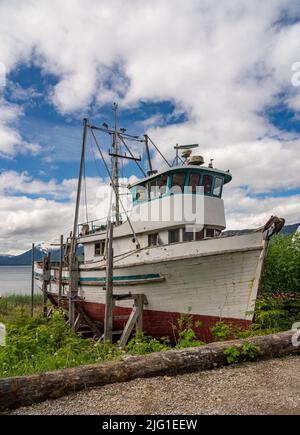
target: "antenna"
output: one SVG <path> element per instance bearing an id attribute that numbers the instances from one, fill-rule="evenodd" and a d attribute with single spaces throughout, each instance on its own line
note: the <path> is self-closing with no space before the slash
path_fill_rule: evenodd
<path id="1" fill-rule="evenodd" d="M 176 150 L 176 154 L 175 161 L 177 166 L 179 163 L 179 151 L 180 149 L 187 150 L 193 149 L 199 147 L 199 144 L 184 145 L 180 145 L 176 144 L 177 145 L 173 148 Z"/>

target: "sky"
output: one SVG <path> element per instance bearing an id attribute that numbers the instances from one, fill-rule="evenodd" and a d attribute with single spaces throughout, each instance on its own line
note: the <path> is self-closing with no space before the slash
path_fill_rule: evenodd
<path id="1" fill-rule="evenodd" d="M 172 160 L 176 143 L 198 143 L 206 162 L 213 158 L 215 167 L 231 171 L 234 180 L 226 186 L 224 196 L 228 229 L 254 228 L 263 225 L 273 213 L 285 218 L 288 224 L 300 222 L 300 0 L 288 0 L 149 0 L 0 0 L 0 253 L 17 254 L 30 248 L 32 242 L 56 242 L 61 234 L 69 234 L 72 224 L 82 137 L 82 119 L 88 117 L 91 123 L 102 126 L 103 121 L 112 126 L 112 102 L 119 104 L 119 125 L 136 135 L 149 134 L 168 159 Z M 86 167 L 88 218 L 102 218 L 107 200 L 108 182 L 105 172 L 93 150 L 89 138 Z M 130 174 L 139 177 L 139 173 L 129 162 L 121 173 L 124 178 Z M 134 153 L 145 157 L 142 145 L 135 144 Z M 99 135 L 99 140 L 107 152 L 110 143 Z M 163 163 L 157 155 L 152 155 L 158 170 Z M 85 219 L 85 208 L 81 207 L 81 218 Z"/>

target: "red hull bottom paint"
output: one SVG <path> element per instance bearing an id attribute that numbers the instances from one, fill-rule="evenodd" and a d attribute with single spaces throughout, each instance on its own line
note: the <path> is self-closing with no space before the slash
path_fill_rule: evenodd
<path id="1" fill-rule="evenodd" d="M 169 337 L 172 342 L 175 342 L 176 333 L 174 327 L 178 327 L 178 321 L 182 313 L 160 311 L 144 310 L 143 325 L 144 329 L 144 333 L 156 338 Z M 250 321 L 242 319 L 222 318 L 210 316 L 198 315 L 193 314 L 193 318 L 194 322 L 200 321 L 202 325 L 194 328 L 198 338 L 202 341 L 207 342 L 213 341 L 213 337 L 210 331 L 210 328 L 220 321 L 232 324 L 245 330 L 251 323 Z M 87 315 L 93 320 L 103 323 L 104 321 L 105 305 L 96 303 L 82 302 L 83 307 Z M 131 308 L 119 307 L 115 307 L 113 310 L 113 316 L 129 316 L 131 312 Z M 113 324 L 114 330 L 122 330 L 126 324 L 127 320 L 126 319 L 118 320 L 114 319 Z"/>

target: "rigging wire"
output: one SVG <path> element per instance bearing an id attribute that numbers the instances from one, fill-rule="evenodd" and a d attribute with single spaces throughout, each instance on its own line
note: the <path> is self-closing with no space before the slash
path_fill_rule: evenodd
<path id="1" fill-rule="evenodd" d="M 122 142 L 126 148 L 132 158 L 134 158 L 134 157 L 130 149 L 127 145 L 125 141 L 122 137 L 123 136 L 119 136 Z M 147 176 L 145 172 L 141 166 L 136 160 L 135 162 L 141 171 L 144 177 L 148 177 Z"/>
<path id="2" fill-rule="evenodd" d="M 95 135 L 90 126 L 89 128 L 91 129 L 92 135 L 93 137 L 104 165 L 111 182 L 111 185 L 115 193 L 116 193 L 116 187 L 113 180 L 107 164 L 104 158 L 103 153 Z M 138 239 L 135 232 L 128 215 L 126 211 L 122 201 L 120 199 L 120 203 L 122 207 L 124 213 L 128 221 L 130 227 L 133 234 L 138 247 L 140 247 L 140 245 L 138 241 Z"/>
<path id="3" fill-rule="evenodd" d="M 155 144 L 149 136 L 148 137 L 148 138 L 157 151 L 163 159 L 167 164 L 170 168 L 171 167 L 170 163 L 167 160 L 156 145 Z"/>
<path id="4" fill-rule="evenodd" d="M 87 195 L 87 191 L 86 174 L 86 164 L 84 159 L 83 167 L 83 171 L 84 187 L 84 200 L 85 204 L 86 222 L 88 222 L 89 221 L 88 214 Z"/>

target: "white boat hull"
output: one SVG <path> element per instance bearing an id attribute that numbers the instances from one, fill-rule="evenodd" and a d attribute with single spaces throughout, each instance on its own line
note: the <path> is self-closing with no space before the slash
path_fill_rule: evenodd
<path id="1" fill-rule="evenodd" d="M 221 320 L 231 322 L 241 326 L 249 325 L 252 320 L 267 243 L 260 232 L 254 232 L 248 235 L 228 237 L 146 249 L 125 258 L 117 258 L 114 265 L 114 294 L 144 294 L 148 302 L 144 312 L 144 332 L 156 336 L 174 336 L 173 327 L 182 313 L 190 312 L 196 320 L 200 320 L 202 325 L 197 329 L 203 340 L 211 339 L 210 326 Z M 105 264 L 83 264 L 80 268 L 79 295 L 86 313 L 93 319 L 103 322 L 105 303 Z M 129 315 L 132 308 L 132 300 L 115 302 L 114 315 Z M 51 280 L 48 291 L 56 299 L 58 295 L 58 270 L 54 268 L 51 272 Z M 63 296 L 68 297 L 68 270 L 64 270 Z M 41 286 L 42 270 L 40 264 L 36 264 L 36 277 Z M 126 323 L 125 319 L 115 321 L 114 327 L 120 329 Z"/>

